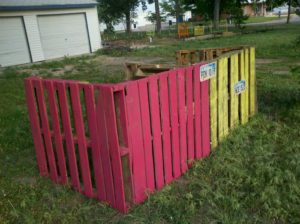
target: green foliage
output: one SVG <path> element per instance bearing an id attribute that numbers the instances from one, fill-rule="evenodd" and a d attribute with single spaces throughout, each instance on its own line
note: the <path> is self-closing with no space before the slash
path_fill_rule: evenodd
<path id="1" fill-rule="evenodd" d="M 148 12 L 147 16 L 145 17 L 146 19 L 147 20 L 153 24 L 155 24 L 157 20 L 157 16 L 156 13 Z M 166 17 L 165 15 L 161 15 L 160 18 L 161 22 L 165 22 L 166 21 Z"/>
<path id="2" fill-rule="evenodd" d="M 166 15 L 164 16 L 168 16 L 175 17 L 176 19 L 176 15 L 181 15 L 185 13 L 188 9 L 186 5 L 184 5 L 184 0 L 163 0 L 160 4 L 160 6 L 162 10 L 162 14 Z M 178 7 L 176 7 L 177 5 L 178 3 Z"/>
<path id="3" fill-rule="evenodd" d="M 100 21 L 106 24 L 108 32 L 112 32 L 114 30 L 112 26 L 123 20 L 126 16 L 127 15 L 133 15 L 135 10 L 141 3 L 144 7 L 145 5 L 145 1 L 141 0 L 97 0 L 98 4 L 98 14 Z M 129 21 L 130 24 L 131 20 L 130 16 L 128 17 Z"/>

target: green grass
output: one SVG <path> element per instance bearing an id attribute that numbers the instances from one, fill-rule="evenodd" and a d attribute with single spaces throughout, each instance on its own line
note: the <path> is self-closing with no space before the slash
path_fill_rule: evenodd
<path id="1" fill-rule="evenodd" d="M 127 215 L 121 215 L 114 210 L 99 202 L 85 198 L 67 187 L 57 186 L 47 179 L 39 177 L 35 159 L 35 155 L 24 97 L 23 79 L 34 72 L 51 78 L 68 64 L 74 66 L 72 71 L 66 71 L 62 78 L 85 80 L 96 82 L 120 82 L 124 77 L 121 66 L 108 65 L 97 59 L 98 55 L 73 58 L 39 64 L 24 68 L 20 67 L 13 67 L 5 69 L 0 76 L 0 223 L 231 223 L 300 223 L 300 73 L 299 25 L 284 26 L 263 28 L 252 28 L 244 35 L 201 41 L 184 42 L 180 41 L 172 42 L 153 48 L 123 53 L 129 59 L 133 57 L 155 58 L 159 57 L 163 60 L 175 61 L 174 51 L 180 49 L 226 46 L 248 44 L 257 46 L 257 58 L 262 59 L 277 59 L 266 63 L 257 64 L 257 72 L 259 113 L 248 124 L 237 129 L 214 151 L 210 157 L 195 164 L 194 168 L 177 181 L 159 192 L 152 195 L 143 205 L 137 206 Z"/>
<path id="2" fill-rule="evenodd" d="M 277 16 L 268 17 L 260 16 L 252 16 L 254 17 L 250 17 L 244 22 L 247 23 L 259 23 L 268 22 L 276 20 L 280 20 L 281 19 L 286 18 L 286 16 L 281 16 L 281 18 L 280 18 Z"/>

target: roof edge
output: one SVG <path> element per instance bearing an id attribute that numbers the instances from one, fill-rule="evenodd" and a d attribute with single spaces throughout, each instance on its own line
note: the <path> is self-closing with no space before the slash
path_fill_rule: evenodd
<path id="1" fill-rule="evenodd" d="M 40 10 L 57 9 L 66 9 L 83 8 L 91 8 L 96 6 L 98 4 L 96 3 L 88 3 L 86 4 L 75 4 L 57 5 L 48 5 L 30 6 L 0 6 L 0 11 L 18 11 L 35 10 Z"/>

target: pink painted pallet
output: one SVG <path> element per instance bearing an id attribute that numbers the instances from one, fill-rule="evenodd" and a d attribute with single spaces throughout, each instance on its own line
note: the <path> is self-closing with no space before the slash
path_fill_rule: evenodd
<path id="1" fill-rule="evenodd" d="M 150 76 L 143 79 L 117 84 L 89 84 L 76 81 L 56 80 L 45 80 L 33 77 L 25 79 L 26 97 L 39 170 L 42 176 L 49 176 L 55 183 L 71 185 L 75 190 L 91 198 L 95 198 L 106 203 L 122 212 L 127 212 L 132 205 L 142 203 L 150 193 L 160 189 L 185 173 L 194 161 L 208 156 L 210 152 L 209 85 L 208 81 L 200 82 L 199 72 L 200 64 L 190 67 L 182 68 Z"/>

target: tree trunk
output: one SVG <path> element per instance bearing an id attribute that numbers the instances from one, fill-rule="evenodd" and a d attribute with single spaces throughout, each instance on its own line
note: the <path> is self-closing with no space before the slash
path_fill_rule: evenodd
<path id="1" fill-rule="evenodd" d="M 220 4 L 221 0 L 214 0 L 214 27 L 215 29 L 219 29 L 219 25 L 220 13 Z"/>
<path id="2" fill-rule="evenodd" d="M 287 23 L 288 25 L 290 23 L 290 19 L 291 9 L 291 0 L 289 0 L 288 3 L 288 10 Z"/>
<path id="3" fill-rule="evenodd" d="M 131 22 L 130 9 L 128 12 L 127 11 L 125 15 L 126 19 L 126 32 L 129 33 L 131 32 Z"/>
<path id="4" fill-rule="evenodd" d="M 160 11 L 159 0 L 155 0 L 155 4 L 156 20 L 156 32 L 160 33 L 161 31 L 161 20 Z"/>
<path id="5" fill-rule="evenodd" d="M 180 9 L 179 0 L 175 0 L 175 9 L 176 23 L 176 27 L 178 31 L 179 18 L 180 14 Z"/>

